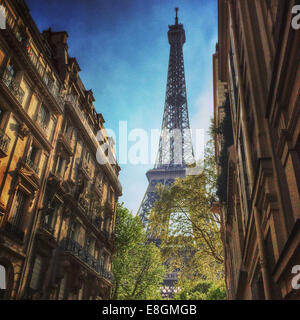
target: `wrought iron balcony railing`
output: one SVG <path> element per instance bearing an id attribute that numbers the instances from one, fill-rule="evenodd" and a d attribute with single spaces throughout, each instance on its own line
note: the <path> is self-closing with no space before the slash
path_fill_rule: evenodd
<path id="1" fill-rule="evenodd" d="M 0 151 L 5 154 L 7 154 L 10 142 L 10 138 L 0 129 Z"/>
<path id="2" fill-rule="evenodd" d="M 79 243 L 72 239 L 67 237 L 62 240 L 61 247 L 63 251 L 68 252 L 75 256 L 100 275 L 110 282 L 112 282 L 113 278 L 113 276 L 111 272 L 105 268 L 101 262 L 93 257 L 88 251 L 87 249 L 82 247 Z"/>
<path id="3" fill-rule="evenodd" d="M 25 93 L 21 87 L 19 82 L 14 79 L 16 78 L 12 77 L 12 76 L 6 68 L 1 77 L 3 82 L 14 96 L 20 103 L 22 103 Z"/>
<path id="4" fill-rule="evenodd" d="M 34 163 L 28 156 L 26 159 L 25 157 L 25 161 L 24 161 L 27 166 L 31 169 L 38 175 L 39 173 L 39 169 L 37 165 L 35 164 Z"/>

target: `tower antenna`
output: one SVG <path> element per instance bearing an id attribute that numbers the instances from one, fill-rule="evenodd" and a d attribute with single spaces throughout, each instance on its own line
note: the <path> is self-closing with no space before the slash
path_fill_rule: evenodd
<path id="1" fill-rule="evenodd" d="M 175 22 L 176 25 L 178 25 L 178 12 L 179 8 L 177 6 L 175 9 L 176 13 Z"/>

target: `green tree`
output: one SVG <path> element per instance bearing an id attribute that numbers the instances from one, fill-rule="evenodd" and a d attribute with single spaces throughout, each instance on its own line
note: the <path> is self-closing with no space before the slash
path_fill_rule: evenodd
<path id="1" fill-rule="evenodd" d="M 195 283 L 190 281 L 186 281 L 180 284 L 181 290 L 175 294 L 174 299 L 177 300 L 222 300 L 226 299 L 226 291 L 225 287 L 224 282 L 215 282 L 204 280 L 202 280 Z"/>
<path id="2" fill-rule="evenodd" d="M 131 300 L 140 299 L 144 300 L 151 299 L 160 299 L 160 285 L 162 282 L 165 271 L 162 265 L 162 260 L 160 250 L 153 244 L 148 244 L 145 231 L 139 217 L 135 216 L 122 204 L 118 204 L 116 216 L 115 237 L 115 252 L 112 265 L 112 271 L 114 275 L 114 280 L 112 294 L 112 299 L 125 300 Z"/>
<path id="3" fill-rule="evenodd" d="M 150 214 L 150 227 L 153 235 L 160 238 L 162 242 L 161 247 L 164 259 L 168 261 L 170 269 L 180 268 L 180 278 L 186 278 L 193 281 L 204 279 L 216 282 L 223 279 L 223 248 L 221 239 L 220 220 L 220 215 L 212 210 L 212 204 L 215 202 L 217 177 L 216 173 L 213 141 L 211 140 L 207 145 L 203 165 L 203 169 L 201 174 L 192 176 L 188 176 L 182 179 L 176 179 L 173 185 L 170 187 L 160 185 L 157 187 L 158 197 L 153 209 Z"/>

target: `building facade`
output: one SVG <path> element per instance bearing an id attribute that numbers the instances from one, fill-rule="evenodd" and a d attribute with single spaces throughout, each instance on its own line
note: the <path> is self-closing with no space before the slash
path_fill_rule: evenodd
<path id="1" fill-rule="evenodd" d="M 297 268 L 300 264 L 300 101 L 299 93 L 300 83 L 300 31 L 291 26 L 294 17 L 293 7 L 299 3 L 295 0 L 218 0 L 218 44 L 213 58 L 214 92 L 214 115 L 216 152 L 219 180 L 218 191 L 222 221 L 226 282 L 228 299 L 300 299 L 300 291 L 297 287 Z"/>
<path id="2" fill-rule="evenodd" d="M 114 249 L 113 238 L 116 204 L 122 191 L 118 178 L 120 169 L 115 159 L 113 140 L 106 135 L 103 116 L 95 111 L 93 91 L 85 89 L 79 75 L 80 68 L 75 58 L 68 56 L 67 32 L 54 32 L 50 29 L 40 33 L 31 16 L 28 8 L 23 0 L 1 0 L 0 5 L 5 8 L 6 28 L 0 31 L 0 266 L 5 270 L 6 290 L 0 290 L 0 299 L 108 299 L 112 283 L 111 262 Z"/>

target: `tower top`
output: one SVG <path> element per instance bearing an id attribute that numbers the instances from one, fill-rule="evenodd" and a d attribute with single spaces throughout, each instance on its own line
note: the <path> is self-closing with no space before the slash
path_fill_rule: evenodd
<path id="1" fill-rule="evenodd" d="M 179 8 L 177 7 L 175 8 L 176 14 L 175 21 L 175 25 L 178 25 L 178 12 Z"/>

